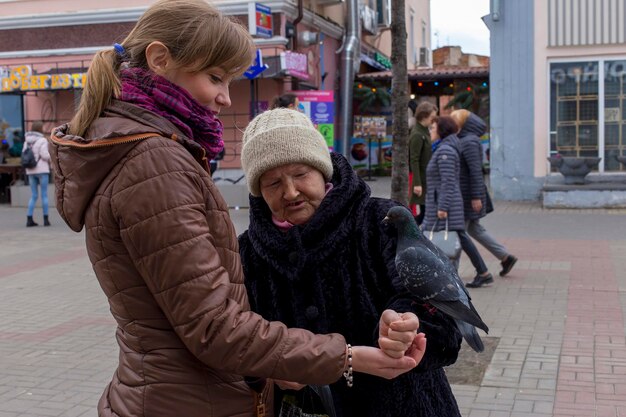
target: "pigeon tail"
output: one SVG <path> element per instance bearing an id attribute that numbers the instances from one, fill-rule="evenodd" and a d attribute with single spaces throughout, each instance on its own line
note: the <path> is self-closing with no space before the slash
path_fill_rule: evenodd
<path id="1" fill-rule="evenodd" d="M 475 310 L 468 308 L 465 304 L 460 301 L 443 301 L 432 299 L 428 301 L 434 306 L 456 320 L 462 321 L 479 328 L 488 333 L 489 330 L 487 325 L 482 320 Z"/>
<path id="2" fill-rule="evenodd" d="M 471 325 L 465 322 L 455 319 L 458 328 L 463 337 L 470 347 L 475 351 L 480 353 L 484 350 L 484 346 L 482 341 L 475 328 Z"/>

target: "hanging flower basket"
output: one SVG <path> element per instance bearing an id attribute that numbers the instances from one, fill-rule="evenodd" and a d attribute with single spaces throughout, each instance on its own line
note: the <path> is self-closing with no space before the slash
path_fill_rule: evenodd
<path id="1" fill-rule="evenodd" d="M 598 166 L 601 159 L 600 157 L 565 157 L 557 154 L 548 158 L 551 167 L 556 168 L 564 177 L 565 184 L 585 184 L 585 176 Z"/>

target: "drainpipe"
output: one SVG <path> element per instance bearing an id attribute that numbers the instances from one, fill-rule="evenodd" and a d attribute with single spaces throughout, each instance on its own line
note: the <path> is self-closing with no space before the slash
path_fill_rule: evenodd
<path id="1" fill-rule="evenodd" d="M 340 83 L 340 135 L 339 139 L 341 142 L 340 151 L 347 159 L 349 154 L 350 141 L 353 133 L 352 110 L 353 94 L 353 87 L 356 69 L 360 62 L 359 54 L 360 52 L 360 31 L 359 8 L 359 0 L 346 0 L 346 30 L 343 43 L 341 47 L 337 52 L 342 54 L 341 59 L 342 65 Z"/>
<path id="2" fill-rule="evenodd" d="M 297 6 L 298 8 L 298 14 L 296 18 L 293 22 L 293 28 L 292 51 L 297 53 L 298 43 L 298 30 L 297 25 L 302 21 L 304 13 L 303 0 L 298 0 Z M 299 90 L 299 79 L 296 77 L 292 77 L 292 90 Z"/>

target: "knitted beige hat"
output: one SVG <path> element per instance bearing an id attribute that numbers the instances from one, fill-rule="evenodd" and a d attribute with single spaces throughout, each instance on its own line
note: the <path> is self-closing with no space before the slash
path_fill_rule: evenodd
<path id="1" fill-rule="evenodd" d="M 263 173 L 277 167 L 293 163 L 300 163 L 308 165 L 320 171 L 326 180 L 330 181 L 333 171 L 329 150 L 323 137 L 315 128 L 310 119 L 304 114 L 294 110 L 283 108 L 278 108 L 261 113 L 250 122 L 243 135 L 243 145 L 241 157 L 242 167 L 245 173 L 249 190 L 253 196 L 261 196 L 259 180 Z"/>

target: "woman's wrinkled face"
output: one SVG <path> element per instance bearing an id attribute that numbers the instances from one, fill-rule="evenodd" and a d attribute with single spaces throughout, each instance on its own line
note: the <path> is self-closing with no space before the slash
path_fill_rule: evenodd
<path id="1" fill-rule="evenodd" d="M 263 198 L 268 205 L 274 217 L 281 221 L 287 221 L 295 225 L 301 225 L 309 221 L 322 201 L 326 193 L 324 177 L 320 171 L 305 164 L 295 163 L 277 167 L 267 171 L 260 177 L 260 190 Z"/>

